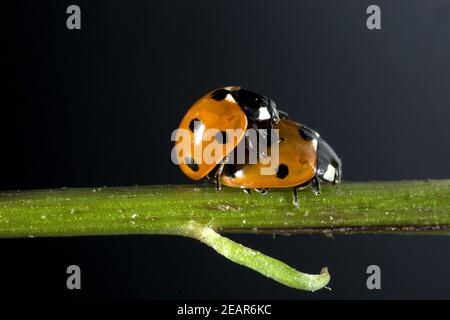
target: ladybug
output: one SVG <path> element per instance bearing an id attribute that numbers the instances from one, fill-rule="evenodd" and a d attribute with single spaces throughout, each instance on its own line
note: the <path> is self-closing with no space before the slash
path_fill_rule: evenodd
<path id="1" fill-rule="evenodd" d="M 179 129 L 184 129 L 189 132 L 191 144 L 190 152 L 179 152 L 178 148 L 183 139 L 176 136 L 175 157 L 182 171 L 191 179 L 198 180 L 205 178 L 214 179 L 216 183 L 216 189 L 220 190 L 220 177 L 225 163 L 224 158 L 241 142 L 245 135 L 245 131 L 250 127 L 257 128 L 272 128 L 280 119 L 280 114 L 274 101 L 266 97 L 238 86 L 230 86 L 216 89 L 202 97 L 192 105 L 180 123 Z M 218 152 L 210 161 L 205 162 L 202 154 L 195 153 L 194 149 L 203 150 L 208 147 L 223 148 L 223 152 Z M 206 141 L 203 136 L 207 129 L 217 129 L 217 135 Z M 226 134 L 229 129 L 242 133 L 230 137 Z"/>
<path id="2" fill-rule="evenodd" d="M 177 136 L 174 150 L 175 158 L 181 169 L 191 179 L 198 180 L 206 178 L 215 181 L 216 189 L 220 190 L 222 184 L 231 187 L 238 187 L 249 193 L 251 189 L 264 194 L 270 188 L 293 188 L 293 204 L 298 208 L 298 190 L 311 185 L 315 194 L 320 194 L 320 182 L 338 184 L 342 175 L 342 163 L 334 151 L 320 136 L 315 130 L 289 119 L 287 114 L 277 109 L 275 102 L 271 99 L 238 86 L 215 89 L 197 101 L 188 111 L 178 127 L 188 134 L 183 137 Z M 270 144 L 266 153 L 261 151 L 248 140 L 246 134 L 250 128 L 259 129 L 278 129 L 277 141 L 270 136 L 258 135 L 258 139 Z M 229 163 L 228 160 L 243 143 L 247 155 L 256 149 L 259 156 L 257 162 Z M 260 159 L 268 157 L 274 150 L 278 150 L 278 166 L 273 168 Z M 195 151 L 211 147 L 223 152 L 215 152 L 209 162 L 204 159 L 204 154 Z M 205 139 L 206 129 L 214 129 L 217 133 L 210 139 Z M 189 148 L 179 151 L 184 139 L 188 139 Z M 238 134 L 229 135 L 230 129 Z M 264 168 L 266 174 L 260 174 Z"/>
<path id="3" fill-rule="evenodd" d="M 320 194 L 320 183 L 329 183 L 336 184 L 340 183 L 342 175 L 342 162 L 334 151 L 320 136 L 315 130 L 287 118 L 283 118 L 278 123 L 274 124 L 274 129 L 278 129 L 278 166 L 267 174 L 261 175 L 261 169 L 265 167 L 269 168 L 269 164 L 262 164 L 260 161 L 254 164 L 226 164 L 220 177 L 221 184 L 231 187 L 236 187 L 243 188 L 245 192 L 249 193 L 251 189 L 264 194 L 271 188 L 283 188 L 292 187 L 293 193 L 293 203 L 298 209 L 298 195 L 297 190 L 311 185 L 316 195 Z"/>

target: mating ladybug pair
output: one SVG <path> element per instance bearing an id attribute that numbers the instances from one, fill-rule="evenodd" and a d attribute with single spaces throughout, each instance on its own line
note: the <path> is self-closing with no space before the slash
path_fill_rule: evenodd
<path id="1" fill-rule="evenodd" d="M 245 192 L 249 193 L 251 189 L 261 193 L 266 193 L 269 188 L 284 188 L 291 187 L 293 191 L 293 203 L 298 208 L 298 199 L 297 190 L 310 185 L 315 193 L 320 194 L 320 182 L 337 184 L 341 181 L 342 169 L 341 161 L 334 151 L 320 136 L 316 131 L 309 128 L 288 118 L 287 114 L 277 109 L 275 102 L 269 98 L 237 86 L 218 88 L 209 93 L 196 102 L 188 111 L 181 122 L 179 128 L 188 132 L 190 144 L 188 151 L 179 153 L 176 156 L 181 169 L 188 177 L 195 180 L 206 179 L 214 180 L 217 190 L 221 190 L 221 185 L 242 188 Z M 278 158 L 277 167 L 267 173 L 261 174 L 263 168 L 267 169 L 268 165 L 259 160 L 255 163 L 246 162 L 242 163 L 230 162 L 230 158 L 240 144 L 244 144 L 247 153 L 253 149 L 257 149 L 246 136 L 245 132 L 251 129 L 266 129 L 260 132 L 267 132 L 277 128 L 278 136 L 276 141 L 266 136 L 258 136 L 259 140 L 264 139 L 269 143 L 268 154 L 274 149 L 274 143 L 277 143 Z M 212 145 L 223 147 L 224 152 L 212 153 L 212 161 L 204 162 L 202 154 L 194 152 L 195 147 L 205 148 Z M 204 139 L 206 129 L 213 129 L 220 133 L 208 139 Z M 228 130 L 237 130 L 238 134 L 232 138 L 227 137 Z M 261 151 L 260 157 L 267 156 Z"/>

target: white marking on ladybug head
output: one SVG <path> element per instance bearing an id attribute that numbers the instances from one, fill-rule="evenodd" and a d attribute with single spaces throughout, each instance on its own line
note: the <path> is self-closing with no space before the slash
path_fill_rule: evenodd
<path id="1" fill-rule="evenodd" d="M 231 94 L 227 94 L 225 98 L 225 100 L 230 101 L 228 102 L 236 103 L 236 102 L 232 95 Z"/>
<path id="2" fill-rule="evenodd" d="M 257 110 L 259 111 L 258 118 L 258 120 L 269 120 L 270 118 L 270 114 L 267 108 L 268 107 L 261 107 Z"/>
<path id="3" fill-rule="evenodd" d="M 328 181 L 333 182 L 335 178 L 336 171 L 335 167 L 330 164 L 329 164 L 325 173 L 323 176 L 324 179 Z"/>

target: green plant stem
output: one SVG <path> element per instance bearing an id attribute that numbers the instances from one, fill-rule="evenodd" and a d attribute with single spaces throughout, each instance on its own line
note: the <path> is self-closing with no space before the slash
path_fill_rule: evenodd
<path id="1" fill-rule="evenodd" d="M 324 186 L 320 196 L 315 196 L 309 189 L 299 193 L 300 209 L 296 210 L 292 204 L 290 190 L 272 190 L 266 195 L 254 194 L 248 195 L 237 189 L 226 188 L 218 193 L 211 186 L 162 186 L 119 188 L 62 189 L 52 190 L 0 192 L 0 237 L 75 236 L 133 234 L 160 234 L 188 236 L 202 241 L 233 261 L 251 268 L 287 285 L 312 291 L 327 284 L 329 275 L 326 271 L 317 276 L 300 273 L 281 262 L 233 242 L 217 233 L 233 232 L 246 233 L 291 233 L 304 232 L 341 233 L 364 232 L 389 232 L 435 234 L 450 234 L 450 180 L 431 180 L 427 181 L 408 181 L 355 183 L 345 182 L 338 187 Z"/>
<path id="2" fill-rule="evenodd" d="M 254 192 L 249 195 L 238 189 L 225 188 L 217 193 L 212 186 L 155 186 L 145 187 L 72 189 L 68 188 L 48 190 L 0 192 L 0 237 L 101 235 L 116 234 L 175 234 L 180 226 L 192 220 L 208 226 L 219 232 L 259 233 L 334 232 L 418 232 L 430 234 L 450 232 L 450 180 L 377 182 L 357 183 L 344 182 L 341 186 L 322 186 L 322 195 L 316 196 L 308 189 L 299 192 L 300 209 L 296 210 L 292 204 L 290 189 L 271 189 L 267 195 L 261 195 Z"/>
<path id="3" fill-rule="evenodd" d="M 300 272 L 280 261 L 263 254 L 261 252 L 248 248 L 218 234 L 212 228 L 190 221 L 182 230 L 181 235 L 192 237 L 210 246 L 220 254 L 232 261 L 250 268 L 258 272 L 283 284 L 293 288 L 309 291 L 315 291 L 320 289 L 327 285 L 330 279 L 330 276 L 327 268 L 323 268 L 319 275 L 313 275 Z"/>

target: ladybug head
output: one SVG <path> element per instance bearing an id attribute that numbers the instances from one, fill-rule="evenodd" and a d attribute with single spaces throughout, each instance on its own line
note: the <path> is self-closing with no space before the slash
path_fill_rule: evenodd
<path id="1" fill-rule="evenodd" d="M 253 122 L 278 122 L 279 118 L 279 114 L 275 102 L 271 99 L 262 95 L 253 92 L 246 89 L 241 88 L 238 90 L 232 91 L 231 93 L 236 101 L 241 107 L 246 114 L 249 120 Z"/>

